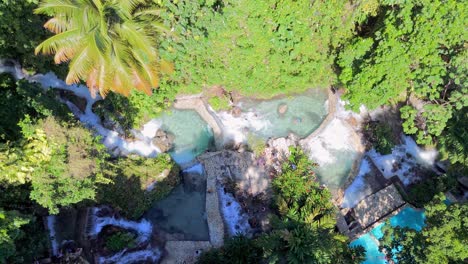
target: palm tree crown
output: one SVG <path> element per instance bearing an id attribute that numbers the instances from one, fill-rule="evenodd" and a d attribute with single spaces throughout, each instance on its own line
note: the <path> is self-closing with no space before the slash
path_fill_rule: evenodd
<path id="1" fill-rule="evenodd" d="M 158 86 L 160 70 L 169 71 L 171 67 L 158 57 L 157 46 L 157 35 L 167 30 L 159 22 L 160 9 L 145 6 L 146 0 L 43 0 L 37 9 L 35 13 L 48 15 L 53 17 L 44 25 L 47 29 L 56 34 L 43 42 L 36 48 L 36 53 L 55 54 L 55 63 L 69 62 L 69 72 L 66 78 L 68 84 L 77 83 L 84 79 L 93 95 L 98 91 L 103 97 L 111 90 L 128 96 L 131 89 L 135 88 L 151 95 L 151 89 Z"/>

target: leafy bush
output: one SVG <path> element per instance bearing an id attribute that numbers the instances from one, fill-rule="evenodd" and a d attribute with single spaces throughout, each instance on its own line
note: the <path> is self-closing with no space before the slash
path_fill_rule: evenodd
<path id="1" fill-rule="evenodd" d="M 118 232 L 114 234 L 113 234 L 106 239 L 106 248 L 114 252 L 117 252 L 122 250 L 126 248 L 132 248 L 136 246 L 136 235 L 130 232 Z"/>
<path id="2" fill-rule="evenodd" d="M 463 1 L 441 1 L 424 0 L 407 2 L 397 1 L 365 1 L 373 3 L 372 12 L 375 18 L 361 21 L 357 28 L 357 36 L 345 44 L 341 50 L 337 62 L 341 69 L 339 77 L 347 90 L 344 98 L 349 100 L 349 106 L 356 112 L 362 104 L 371 109 L 387 104 L 395 104 L 406 101 L 412 103 L 401 108 L 401 116 L 404 121 L 403 129 L 406 134 L 415 134 L 417 144 L 434 145 L 445 130 L 450 119 L 464 107 L 468 106 L 467 69 L 467 49 L 463 47 L 466 43 L 465 15 L 468 11 L 467 6 Z M 410 95 L 415 98 L 408 100 Z"/>
<path id="3" fill-rule="evenodd" d="M 216 249 L 212 249 L 203 253 L 197 261 L 198 264 L 208 264 L 229 263 L 238 264 L 257 263 L 261 263 L 262 250 L 260 246 L 253 240 L 241 235 L 237 235 L 227 240 L 222 248 Z"/>
<path id="4" fill-rule="evenodd" d="M 100 203 L 109 204 L 113 207 L 122 211 L 122 214 L 129 218 L 136 219 L 149 209 L 154 202 L 164 197 L 176 186 L 180 183 L 179 168 L 168 154 L 161 154 L 154 158 L 131 157 L 125 158 L 119 158 L 111 162 L 106 163 L 105 177 L 113 181 L 109 184 L 100 184 L 98 188 L 97 201 Z M 153 183 L 154 187 L 151 191 L 146 189 Z"/>
<path id="5" fill-rule="evenodd" d="M 452 186 L 456 186 L 456 177 L 450 173 L 442 175 L 432 175 L 426 180 L 415 185 L 410 187 L 410 189 L 404 197 L 406 201 L 419 208 L 422 208 L 436 196 L 436 194 L 445 192 L 451 188 Z"/>
<path id="6" fill-rule="evenodd" d="M 389 259 L 394 259 L 400 263 L 463 263 L 468 257 L 468 251 L 465 249 L 468 242 L 468 232 L 466 227 L 468 216 L 468 205 L 465 203 L 459 204 L 455 203 L 448 205 L 445 203 L 446 197 L 442 194 L 437 194 L 431 202 L 425 205 L 425 226 L 420 230 L 415 230 L 410 228 L 392 227 L 388 222 L 382 229 L 384 235 L 380 240 L 380 249 L 384 249 Z"/>
<path id="7" fill-rule="evenodd" d="M 38 0 L 24 0 L 20 1 L 2 0 L 0 4 L 0 58 L 5 59 L 13 59 L 17 60 L 28 70 L 43 72 L 47 72 L 52 70 L 60 76 L 64 76 L 66 71 L 66 66 L 58 66 L 54 65 L 52 58 L 44 56 L 35 56 L 34 51 L 35 47 L 44 39 L 50 35 L 43 26 L 46 20 L 46 17 L 35 14 L 33 9 L 37 8 Z"/>
<path id="8" fill-rule="evenodd" d="M 270 263 L 282 263 L 286 261 L 290 263 L 360 263 L 363 256 L 363 248 L 352 249 L 348 248 L 347 238 L 333 230 L 336 224 L 335 215 L 335 208 L 331 201 L 331 194 L 329 190 L 320 186 L 313 170 L 316 165 L 310 161 L 303 151 L 297 148 L 290 148 L 291 155 L 283 165 L 281 174 L 274 178 L 272 183 L 278 216 L 273 218 L 273 230 L 259 239 L 264 251 L 264 255 Z"/>
<path id="9" fill-rule="evenodd" d="M 364 251 L 362 247 L 350 249 L 348 246 L 347 237 L 338 233 L 334 230 L 336 222 L 335 217 L 335 208 L 331 201 L 331 195 L 328 189 L 320 187 L 313 170 L 317 165 L 308 160 L 307 156 L 299 148 L 290 148 L 291 155 L 288 160 L 284 163 L 281 174 L 273 179 L 274 204 L 277 214 L 271 217 L 272 230 L 253 240 L 241 236 L 230 239 L 223 248 L 210 250 L 202 255 L 197 263 L 338 263 L 342 264 L 359 263 L 363 261 Z"/>
<path id="10" fill-rule="evenodd" d="M 51 152 L 50 159 L 34 169 L 31 179 L 32 189 L 30 197 L 41 205 L 48 209 L 50 213 L 58 213 L 58 207 L 71 205 L 87 199 L 94 199 L 95 194 L 96 183 L 108 183 L 102 173 L 102 167 L 108 155 L 104 146 L 99 142 L 99 138 L 94 137 L 90 131 L 79 124 L 75 123 L 68 123 L 60 122 L 51 117 L 39 121 L 36 125 L 30 124 L 24 124 L 24 128 L 27 130 L 29 126 L 38 127 L 43 130 L 47 138 Z"/>
<path id="11" fill-rule="evenodd" d="M 286 3 L 281 0 L 253 1 L 248 0 L 234 1 L 227 0 L 219 1 L 197 1 L 183 0 L 179 1 L 161 0 L 162 5 L 169 10 L 163 17 L 167 26 L 174 29 L 175 34 L 161 41 L 161 56 L 175 62 L 176 73 L 167 81 L 169 85 L 184 93 L 197 93 L 204 87 L 210 87 L 214 85 L 221 85 L 230 91 L 237 90 L 243 95 L 266 98 L 285 93 L 297 93 L 313 87 L 326 87 L 336 81 L 333 66 L 336 54 L 335 49 L 344 41 L 352 36 L 355 8 L 346 1 L 295 1 Z"/>
<path id="12" fill-rule="evenodd" d="M 378 123 L 374 122 L 370 122 L 365 125 L 364 130 L 365 137 L 376 150 L 378 152 L 384 155 L 391 153 L 393 148 L 397 142 L 395 139 L 391 126 L 385 123 L 379 122 Z"/>
<path id="13" fill-rule="evenodd" d="M 0 102 L 0 115 L 2 118 L 0 125 L 0 141 L 14 141 L 22 138 L 21 128 L 19 125 L 20 121 L 27 115 L 34 120 L 52 115 L 59 119 L 70 120 L 68 108 L 64 105 L 58 103 L 55 95 L 55 91 L 45 91 L 37 84 L 33 84 L 24 80 L 16 81 L 10 74 L 4 73 L 0 75 L 0 97 L 3 98 Z"/>

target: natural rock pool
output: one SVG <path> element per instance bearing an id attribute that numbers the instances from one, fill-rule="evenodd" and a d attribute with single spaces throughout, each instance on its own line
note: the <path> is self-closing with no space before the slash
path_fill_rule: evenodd
<path id="1" fill-rule="evenodd" d="M 206 177 L 202 169 L 200 164 L 199 164 L 182 172 L 183 179 L 181 184 L 172 190 L 172 192 L 165 198 L 156 202 L 150 210 L 145 214 L 144 218 L 149 220 L 156 226 L 173 236 L 172 240 L 209 240 L 208 227 L 205 214 L 206 192 Z"/>
<path id="2" fill-rule="evenodd" d="M 245 142 L 249 133 L 252 133 L 265 139 L 272 137 L 285 137 L 291 132 L 302 138 L 308 135 L 318 128 L 328 113 L 327 104 L 327 94 L 326 90 L 320 90 L 312 90 L 300 95 L 268 100 L 258 100 L 246 99 L 241 101 L 238 106 L 242 112 L 237 115 L 226 112 L 219 112 L 218 116 L 223 126 L 223 132 L 225 137 L 236 142 Z"/>
<path id="3" fill-rule="evenodd" d="M 159 128 L 174 135 L 174 147 L 170 154 L 177 163 L 182 164 L 187 163 L 195 159 L 195 157 L 204 152 L 212 145 L 214 140 L 212 130 L 204 120 L 200 117 L 198 113 L 192 110 L 184 110 L 172 109 L 172 111 L 164 114 L 145 125 L 146 126 L 154 126 L 153 130 L 145 126 L 145 128 L 153 133 L 152 137 L 156 129 Z"/>

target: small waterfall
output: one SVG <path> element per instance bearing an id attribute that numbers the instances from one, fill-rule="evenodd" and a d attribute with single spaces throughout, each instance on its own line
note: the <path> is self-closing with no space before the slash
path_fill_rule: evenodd
<path id="1" fill-rule="evenodd" d="M 59 246 L 56 237 L 56 232 L 55 228 L 56 216 L 54 215 L 51 215 L 47 216 L 46 220 L 49 233 L 50 241 L 51 241 L 52 253 L 53 256 L 57 256 L 59 252 Z"/>
<path id="2" fill-rule="evenodd" d="M 99 257 L 99 263 L 104 264 L 110 263 L 115 264 L 125 264 L 139 262 L 150 261 L 155 264 L 161 257 L 161 251 L 158 249 L 148 249 L 144 250 L 136 251 L 132 252 L 128 252 L 124 250 L 109 257 Z"/>
<path id="3" fill-rule="evenodd" d="M 100 210 L 99 208 L 93 208 L 93 212 L 91 216 L 92 220 L 90 231 L 88 235 L 91 236 L 97 236 L 102 230 L 105 226 L 110 225 L 120 227 L 126 229 L 131 229 L 137 231 L 138 235 L 137 239 L 140 244 L 147 241 L 151 238 L 152 230 L 152 224 L 144 218 L 139 222 L 122 219 L 118 219 L 114 217 L 101 217 L 97 216 Z"/>
<path id="4" fill-rule="evenodd" d="M 341 206 L 344 208 L 353 208 L 363 199 L 367 196 L 371 194 L 367 192 L 368 187 L 365 181 L 365 175 L 369 173 L 371 169 L 369 162 L 366 158 L 363 158 L 359 170 L 358 174 L 354 180 L 351 184 L 345 191 L 343 201 Z"/>
<path id="5" fill-rule="evenodd" d="M 438 153 L 435 149 L 426 150 L 419 148 L 414 140 L 409 136 L 402 135 L 403 144 L 394 147 L 391 154 L 382 155 L 373 149 L 367 153 L 368 155 L 373 161 L 377 167 L 386 178 L 389 179 L 394 176 L 397 175 L 402 182 L 403 182 L 406 186 L 420 179 L 412 171 L 415 167 L 432 168 L 436 160 Z"/>
<path id="6" fill-rule="evenodd" d="M 225 192 L 223 186 L 218 186 L 217 189 L 218 195 L 221 205 L 221 210 L 223 218 L 228 230 L 229 235 L 232 236 L 236 235 L 238 233 L 245 235 L 251 235 L 252 229 L 248 221 L 249 217 L 246 213 L 242 213 L 242 209 L 240 205 L 237 201 L 232 194 Z"/>

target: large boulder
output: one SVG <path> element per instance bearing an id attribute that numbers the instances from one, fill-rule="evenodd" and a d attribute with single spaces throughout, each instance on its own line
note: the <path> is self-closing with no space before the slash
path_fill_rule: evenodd
<path id="1" fill-rule="evenodd" d="M 170 151 L 173 147 L 174 139 L 175 141 L 175 137 L 174 135 L 163 130 L 159 129 L 160 130 L 157 130 L 154 137 L 152 141 L 154 145 L 158 147 L 161 151 L 162 152 L 166 152 Z"/>

